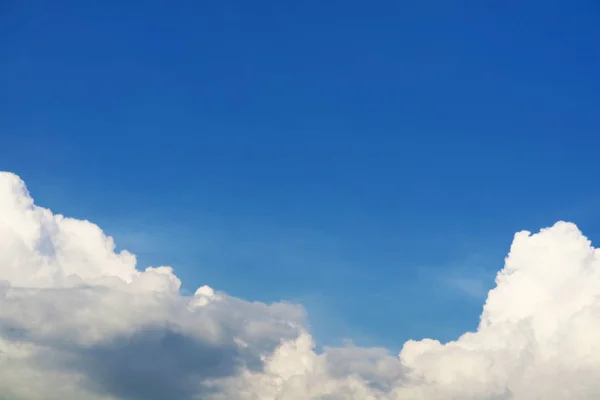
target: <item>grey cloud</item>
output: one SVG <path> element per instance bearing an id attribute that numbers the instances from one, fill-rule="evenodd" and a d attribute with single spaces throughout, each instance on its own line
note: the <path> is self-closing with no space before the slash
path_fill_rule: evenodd
<path id="1" fill-rule="evenodd" d="M 572 223 L 560 222 L 535 234 L 520 232 L 515 235 L 509 254 L 484 305 L 479 328 L 448 344 L 429 339 L 406 342 L 397 356 L 383 349 L 348 346 L 315 352 L 303 307 L 286 303 L 264 304 L 242 300 L 203 286 L 191 296 L 181 296 L 179 280 L 170 267 L 160 266 L 138 270 L 135 256 L 125 251 L 116 252 L 114 242 L 95 224 L 58 215 L 34 204 L 23 182 L 13 174 L 0 172 L 0 395 L 15 400 L 335 400 L 592 400 L 600 397 L 600 251 Z"/>

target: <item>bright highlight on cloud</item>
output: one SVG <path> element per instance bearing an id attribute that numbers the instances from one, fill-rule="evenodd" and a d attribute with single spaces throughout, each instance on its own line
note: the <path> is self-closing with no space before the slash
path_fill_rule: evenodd
<path id="1" fill-rule="evenodd" d="M 573 224 L 561 222 L 536 234 L 517 232 L 504 268 L 498 275 L 496 288 L 489 292 L 478 331 L 465 334 L 455 342 L 442 344 L 434 340 L 408 341 L 398 356 L 381 349 L 356 347 L 332 348 L 316 354 L 301 306 L 285 303 L 265 304 L 240 300 L 203 285 L 193 297 L 179 295 L 180 282 L 170 267 L 160 266 L 137 270 L 135 256 L 126 252 L 116 253 L 113 241 L 94 224 L 57 215 L 34 204 L 23 182 L 13 174 L 0 172 L 0 398 L 31 400 L 169 400 L 173 399 L 236 400 L 369 400 L 398 399 L 405 400 L 600 399 L 600 254 Z"/>

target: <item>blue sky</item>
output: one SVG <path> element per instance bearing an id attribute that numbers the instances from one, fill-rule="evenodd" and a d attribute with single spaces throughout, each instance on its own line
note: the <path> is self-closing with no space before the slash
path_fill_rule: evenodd
<path id="1" fill-rule="evenodd" d="M 0 35 L 3 51 L 0 72 L 0 169 L 20 174 L 41 206 L 99 223 L 122 246 L 138 254 L 141 264 L 172 264 L 189 291 L 205 283 L 239 297 L 267 301 L 285 299 L 305 303 L 318 338 L 327 345 L 347 336 L 362 344 L 397 348 L 408 338 L 432 337 L 448 340 L 477 325 L 481 305 L 516 231 L 536 230 L 563 218 L 577 223 L 592 240 L 600 237 L 598 139 L 600 99 L 600 7 L 596 1 L 463 2 L 253 1 L 185 2 L 177 8 L 165 1 L 132 2 L 30 1 L 6 3 L 0 16 Z"/>

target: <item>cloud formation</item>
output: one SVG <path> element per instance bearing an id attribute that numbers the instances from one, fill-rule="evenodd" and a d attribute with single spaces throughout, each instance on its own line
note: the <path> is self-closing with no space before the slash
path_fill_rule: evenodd
<path id="1" fill-rule="evenodd" d="M 180 281 L 166 265 L 137 270 L 135 256 L 125 251 L 116 254 L 113 240 L 94 224 L 57 215 L 35 205 L 23 182 L 13 174 L 0 172 L 0 398 L 31 400 L 75 399 L 80 400 L 385 400 L 530 400 L 595 399 L 600 397 L 600 254 L 573 224 L 561 222 L 536 234 L 517 232 L 503 269 L 497 276 L 496 287 L 488 293 L 478 330 L 445 344 L 430 339 L 406 342 L 399 356 L 391 354 L 385 349 L 349 346 L 315 351 L 302 306 L 286 303 L 265 304 L 245 301 L 203 286 L 192 296 L 180 295 Z"/>

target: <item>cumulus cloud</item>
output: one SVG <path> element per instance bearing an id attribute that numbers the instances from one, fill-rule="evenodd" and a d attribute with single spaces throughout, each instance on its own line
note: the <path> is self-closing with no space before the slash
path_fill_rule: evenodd
<path id="1" fill-rule="evenodd" d="M 179 294 L 180 282 L 170 267 L 160 266 L 137 269 L 135 256 L 125 251 L 117 253 L 112 239 L 90 222 L 63 217 L 34 204 L 23 182 L 13 174 L 0 172 L 0 398 L 32 400 L 42 399 L 123 400 L 203 399 L 208 400 L 439 400 L 470 400 L 595 399 L 600 397 L 600 254 L 573 224 L 561 222 L 536 234 L 517 232 L 503 269 L 497 276 L 496 287 L 488 293 L 477 332 L 464 333 L 457 341 L 443 344 L 434 340 L 408 341 L 398 356 L 379 348 L 363 348 L 350 345 L 316 353 L 302 306 L 282 302 L 273 304 L 244 301 L 202 285 L 192 297 Z"/>

